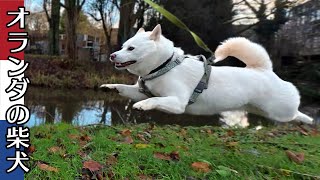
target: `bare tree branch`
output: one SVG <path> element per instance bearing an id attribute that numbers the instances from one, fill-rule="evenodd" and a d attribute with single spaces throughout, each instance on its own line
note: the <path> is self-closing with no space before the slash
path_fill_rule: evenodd
<path id="1" fill-rule="evenodd" d="M 250 3 L 249 4 L 247 0 L 244 0 L 245 4 L 256 14 L 258 13 L 258 9 L 257 11 Z"/>
<path id="2" fill-rule="evenodd" d="M 240 18 L 233 19 L 223 22 L 223 24 L 230 24 L 235 22 L 239 20 L 246 19 L 257 19 L 257 17 L 238 17 Z"/>
<path id="3" fill-rule="evenodd" d="M 60 2 L 60 6 L 66 9 L 68 9 L 64 4 Z"/>
<path id="4" fill-rule="evenodd" d="M 43 3 L 43 8 L 45 12 L 48 22 L 50 23 L 51 19 L 48 12 L 47 7 L 48 0 L 44 0 Z"/>
<path id="5" fill-rule="evenodd" d="M 101 21 L 102 19 L 103 18 L 98 19 L 94 14 L 90 13 L 88 13 L 90 17 L 91 17 L 96 21 Z"/>

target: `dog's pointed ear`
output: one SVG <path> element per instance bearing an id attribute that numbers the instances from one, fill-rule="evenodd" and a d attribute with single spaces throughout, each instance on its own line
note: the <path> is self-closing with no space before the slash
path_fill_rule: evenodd
<path id="1" fill-rule="evenodd" d="M 162 33 L 161 26 L 159 23 L 153 30 L 151 33 L 150 38 L 151 40 L 158 41 L 159 40 Z"/>
<path id="2" fill-rule="evenodd" d="M 145 32 L 144 28 L 139 28 L 139 29 L 136 34 L 143 32 Z"/>

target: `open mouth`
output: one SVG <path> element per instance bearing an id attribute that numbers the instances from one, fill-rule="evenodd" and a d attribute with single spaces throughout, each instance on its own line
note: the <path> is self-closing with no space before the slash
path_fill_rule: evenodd
<path id="1" fill-rule="evenodd" d="M 115 67 L 118 68 L 122 68 L 133 64 L 137 62 L 138 61 L 133 60 L 132 61 L 128 61 L 123 63 L 115 62 Z"/>

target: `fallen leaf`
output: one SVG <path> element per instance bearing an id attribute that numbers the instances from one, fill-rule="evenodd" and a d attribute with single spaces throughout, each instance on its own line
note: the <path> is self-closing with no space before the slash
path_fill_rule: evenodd
<path id="1" fill-rule="evenodd" d="M 230 136 L 228 137 L 233 136 L 235 135 L 235 132 L 232 130 L 228 130 L 227 132 L 227 136 Z"/>
<path id="2" fill-rule="evenodd" d="M 83 168 L 89 169 L 91 172 L 98 171 L 102 169 L 104 167 L 99 163 L 98 162 L 91 160 L 87 160 L 89 161 L 85 161 L 83 164 Z"/>
<path id="3" fill-rule="evenodd" d="M 84 152 L 80 150 L 80 152 L 79 150 L 77 154 L 81 156 L 83 158 L 87 156 L 88 155 Z"/>
<path id="4" fill-rule="evenodd" d="M 58 169 L 54 167 L 48 165 L 40 162 L 37 162 L 37 164 L 38 168 L 44 171 L 57 172 L 58 172 Z"/>
<path id="5" fill-rule="evenodd" d="M 182 136 L 186 136 L 187 135 L 187 131 L 185 129 L 181 129 L 180 133 Z"/>
<path id="6" fill-rule="evenodd" d="M 67 136 L 71 139 L 75 140 L 79 138 L 79 135 L 74 134 L 70 134 Z"/>
<path id="7" fill-rule="evenodd" d="M 114 155 L 110 155 L 106 161 L 106 165 L 109 166 L 111 166 L 117 163 L 118 160 L 117 159 Z"/>
<path id="8" fill-rule="evenodd" d="M 151 180 L 154 179 L 150 176 L 145 175 L 141 174 L 139 176 L 138 174 L 138 179 L 141 180 Z"/>
<path id="9" fill-rule="evenodd" d="M 303 135 L 308 136 L 309 135 L 308 130 L 303 127 L 304 126 L 298 126 L 300 127 L 296 129 Z"/>
<path id="10" fill-rule="evenodd" d="M 145 139 L 143 134 L 137 134 L 138 139 L 139 139 L 144 142 L 147 142 L 147 140 Z"/>
<path id="11" fill-rule="evenodd" d="M 136 143 L 135 148 L 140 149 L 142 149 L 150 147 L 150 145 L 146 144 L 137 144 Z"/>
<path id="12" fill-rule="evenodd" d="M 86 134 L 84 136 L 83 134 L 80 138 L 81 141 L 90 141 L 91 139 L 91 137 Z"/>
<path id="13" fill-rule="evenodd" d="M 236 142 L 229 142 L 225 145 L 228 147 L 235 147 L 240 143 Z"/>
<path id="14" fill-rule="evenodd" d="M 172 160 L 174 160 L 179 161 L 180 159 L 179 152 L 178 151 L 174 151 L 170 153 L 170 156 Z"/>
<path id="15" fill-rule="evenodd" d="M 172 152 L 168 154 L 169 153 L 155 152 L 154 153 L 154 157 L 158 159 L 167 160 L 172 160 L 179 161 L 180 159 L 179 152 L 177 151 L 172 151 Z"/>
<path id="16" fill-rule="evenodd" d="M 120 134 L 124 136 L 130 136 L 131 134 L 131 130 L 127 129 L 123 129 L 125 130 L 120 131 Z"/>
<path id="17" fill-rule="evenodd" d="M 170 155 L 164 153 L 158 152 L 154 152 L 154 157 L 158 159 L 167 160 L 171 160 L 171 159 Z"/>
<path id="18" fill-rule="evenodd" d="M 287 150 L 288 151 L 285 151 L 290 160 L 291 160 L 299 164 L 303 163 L 304 159 L 304 153 L 295 153 L 291 151 Z"/>
<path id="19" fill-rule="evenodd" d="M 61 154 L 64 150 L 60 147 L 58 146 L 54 146 L 50 148 L 47 150 L 51 153 L 55 153 L 60 152 Z"/>
<path id="20" fill-rule="evenodd" d="M 192 163 L 191 167 L 196 171 L 207 173 L 207 172 L 211 171 L 210 166 L 210 164 L 205 162 L 196 162 Z"/>
<path id="21" fill-rule="evenodd" d="M 36 150 L 34 145 L 30 145 L 32 146 L 29 146 L 27 150 L 28 154 L 31 154 L 36 151 Z"/>
<path id="22" fill-rule="evenodd" d="M 131 136 L 127 136 L 127 138 L 126 136 L 123 142 L 124 143 L 128 144 L 132 144 L 133 142 L 133 140 Z"/>
<path id="23" fill-rule="evenodd" d="M 207 134 L 212 134 L 212 130 L 210 129 L 208 129 L 206 130 Z"/>
<path id="24" fill-rule="evenodd" d="M 317 128 L 313 128 L 310 133 L 311 136 L 319 136 L 320 134 Z"/>

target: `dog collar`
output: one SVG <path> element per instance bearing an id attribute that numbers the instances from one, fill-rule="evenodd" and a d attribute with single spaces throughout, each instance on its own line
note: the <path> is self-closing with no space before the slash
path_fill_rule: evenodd
<path id="1" fill-rule="evenodd" d="M 174 55 L 174 54 L 173 52 L 170 58 L 169 58 L 162 64 L 155 69 L 154 69 L 148 74 L 152 74 L 158 71 L 166 66 L 172 59 Z"/>

